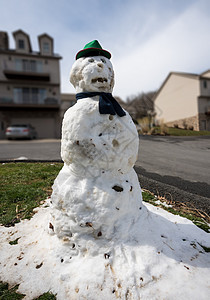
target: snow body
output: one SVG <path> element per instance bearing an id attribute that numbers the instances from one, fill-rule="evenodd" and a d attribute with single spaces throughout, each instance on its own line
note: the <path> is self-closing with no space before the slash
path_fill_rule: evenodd
<path id="1" fill-rule="evenodd" d="M 119 240 L 124 241 L 129 239 L 131 227 L 135 225 L 143 210 L 141 192 L 137 176 L 133 168 L 135 162 L 137 158 L 139 141 L 136 128 L 131 118 L 126 111 L 126 116 L 99 114 L 99 96 L 81 99 L 65 113 L 62 128 L 61 155 L 65 165 L 57 177 L 53 186 L 51 218 L 50 223 L 51 233 L 56 235 L 65 245 L 69 244 L 68 256 L 83 255 L 94 253 L 108 240 Z M 77 92 L 92 91 L 101 91 L 111 93 L 114 82 L 114 72 L 110 61 L 104 57 L 98 56 L 78 59 L 73 66 L 71 73 L 71 81 L 74 85 Z"/>

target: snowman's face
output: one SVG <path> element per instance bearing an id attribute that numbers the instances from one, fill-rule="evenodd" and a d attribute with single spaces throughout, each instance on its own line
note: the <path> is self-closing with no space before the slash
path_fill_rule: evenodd
<path id="1" fill-rule="evenodd" d="M 114 85 L 114 73 L 112 65 L 109 59 L 103 56 L 94 56 L 92 57 L 86 57 L 76 60 L 72 67 L 70 75 L 70 81 L 74 86 L 77 92 L 91 92 L 95 91 L 100 92 L 106 92 L 111 93 Z"/>

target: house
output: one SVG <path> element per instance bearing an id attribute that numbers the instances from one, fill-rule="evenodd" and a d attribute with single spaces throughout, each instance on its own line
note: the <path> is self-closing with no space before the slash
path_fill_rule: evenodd
<path id="1" fill-rule="evenodd" d="M 68 108 L 69 108 L 75 104 L 76 102 L 76 95 L 74 94 L 62 93 L 61 96 L 60 113 L 60 116 L 62 120 L 64 115 L 64 114 Z"/>
<path id="2" fill-rule="evenodd" d="M 166 124 L 171 127 L 190 128 L 196 130 L 210 130 L 210 70 L 208 70 L 200 74 L 195 74 L 175 72 L 171 72 L 167 77 L 158 91 L 154 98 L 156 110 L 156 117 L 159 122 L 162 118 Z"/>
<path id="3" fill-rule="evenodd" d="M 5 130 L 8 125 L 15 124 L 25 124 L 29 123 L 36 128 L 39 138 L 56 138 L 60 137 L 60 125 L 61 121 L 60 116 L 60 70 L 59 63 L 61 56 L 54 53 L 54 43 L 53 38 L 46 33 L 38 36 L 39 51 L 33 51 L 29 35 L 20 29 L 12 33 L 15 41 L 15 49 L 10 49 L 8 36 L 7 32 L 0 31 L 0 139 L 5 138 Z"/>

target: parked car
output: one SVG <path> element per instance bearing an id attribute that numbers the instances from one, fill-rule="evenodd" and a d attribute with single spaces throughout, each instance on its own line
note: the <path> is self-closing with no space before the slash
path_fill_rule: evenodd
<path id="1" fill-rule="evenodd" d="M 33 139 L 37 138 L 37 133 L 34 127 L 29 124 L 15 124 L 8 127 L 7 128 L 5 133 L 8 140 L 9 139 L 15 139 L 22 138 Z"/>

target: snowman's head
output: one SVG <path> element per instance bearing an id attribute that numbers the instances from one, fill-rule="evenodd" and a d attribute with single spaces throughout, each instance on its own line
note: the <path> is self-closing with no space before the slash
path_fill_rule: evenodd
<path id="1" fill-rule="evenodd" d="M 76 60 L 72 67 L 70 74 L 70 81 L 75 88 L 77 93 L 82 92 L 104 92 L 111 93 L 114 85 L 114 73 L 112 65 L 109 59 L 103 56 L 93 56 L 89 57 L 82 57 Z"/>

